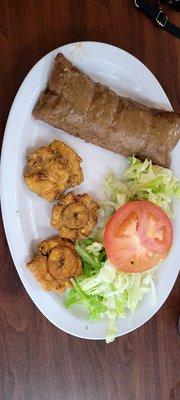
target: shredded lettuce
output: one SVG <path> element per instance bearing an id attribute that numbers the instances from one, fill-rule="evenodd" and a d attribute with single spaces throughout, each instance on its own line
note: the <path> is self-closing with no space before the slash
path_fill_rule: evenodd
<path id="1" fill-rule="evenodd" d="M 173 216 L 172 203 L 172 197 L 180 197 L 180 184 L 173 174 L 171 170 L 155 165 L 153 165 L 151 161 L 146 160 L 143 162 L 134 157 L 130 157 L 130 166 L 125 172 L 122 180 L 116 178 L 111 171 L 107 176 L 105 182 L 105 192 L 106 198 L 103 205 L 104 217 L 110 215 L 123 204 L 131 200 L 144 199 L 148 200 L 162 207 L 167 214 L 172 217 Z"/>
<path id="2" fill-rule="evenodd" d="M 101 243 L 97 243 L 93 238 L 87 238 L 76 242 L 75 248 L 77 253 L 78 253 L 81 258 L 83 262 L 83 274 L 82 278 L 91 276 L 95 274 L 99 270 L 106 259 L 106 255 L 105 250 L 102 244 Z M 81 279 L 81 276 L 80 278 L 77 279 Z"/>
<path id="3" fill-rule="evenodd" d="M 95 242 L 93 243 L 88 246 L 87 246 L 86 250 L 95 256 L 99 257 L 97 256 L 99 256 L 99 252 L 103 249 L 103 245 L 101 243 Z"/>
<path id="4" fill-rule="evenodd" d="M 108 319 L 108 324 L 106 336 L 106 342 L 109 343 L 114 340 L 117 330 L 116 324 L 117 318 L 125 318 L 127 311 L 134 313 L 139 303 L 147 292 L 151 290 L 155 276 L 156 269 L 155 268 L 143 273 L 134 273 L 134 274 L 119 272 L 112 266 L 108 260 L 106 260 L 100 269 L 94 274 L 89 274 L 89 277 L 79 278 L 72 280 L 73 288 L 68 295 L 65 306 L 70 307 L 75 304 L 82 304 L 89 310 L 89 319 L 92 321 L 96 321 L 97 319 L 104 318 Z M 152 294 L 153 296 L 152 300 L 154 303 L 156 295 L 153 290 Z"/>

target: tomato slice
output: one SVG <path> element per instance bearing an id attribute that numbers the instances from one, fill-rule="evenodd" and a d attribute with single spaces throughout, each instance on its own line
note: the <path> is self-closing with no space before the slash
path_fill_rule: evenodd
<path id="1" fill-rule="evenodd" d="M 169 218 L 163 210 L 158 206 L 146 200 L 138 200 L 136 201 L 130 201 L 118 209 L 109 220 L 105 228 L 104 241 L 104 245 L 110 262 L 118 269 L 125 272 L 141 272 L 149 269 L 153 267 L 166 257 L 171 247 L 173 235 L 172 224 Z"/>

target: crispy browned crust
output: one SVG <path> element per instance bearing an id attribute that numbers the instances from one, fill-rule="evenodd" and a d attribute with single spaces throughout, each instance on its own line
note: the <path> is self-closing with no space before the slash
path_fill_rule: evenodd
<path id="1" fill-rule="evenodd" d="M 42 120 L 54 126 L 94 144 L 125 156 L 130 156 L 135 155 L 142 159 L 149 158 L 155 163 L 166 167 L 170 167 L 170 154 L 178 141 L 180 136 L 180 114 L 178 113 L 157 110 L 148 108 L 134 101 L 121 97 L 104 85 L 96 83 L 68 60 L 61 54 L 58 54 L 55 58 L 52 71 L 46 91 L 41 95 L 37 104 L 34 109 L 33 114 L 35 118 Z"/>
<path id="2" fill-rule="evenodd" d="M 30 189 L 41 197 L 49 201 L 58 200 L 65 189 L 71 188 L 79 184 L 83 181 L 83 173 L 80 164 L 82 160 L 71 148 L 61 141 L 55 140 L 50 144 L 39 148 L 27 156 L 27 164 L 24 177 L 26 183 Z"/>
<path id="3" fill-rule="evenodd" d="M 60 293 L 72 286 L 70 279 L 78 276 L 82 274 L 82 262 L 80 257 L 76 253 L 74 245 L 70 241 L 65 239 L 61 239 L 59 236 L 55 236 L 55 237 L 47 239 L 42 242 L 38 245 L 36 253 L 33 259 L 29 262 L 27 264 L 28 269 L 32 272 L 34 276 L 42 286 L 44 290 L 48 291 L 52 291 Z"/>
<path id="4" fill-rule="evenodd" d="M 95 226 L 98 218 L 97 213 L 100 206 L 92 199 L 90 195 L 86 194 L 82 194 L 77 195 L 71 192 L 61 198 L 58 203 L 53 206 L 52 214 L 51 219 L 51 223 L 54 228 L 58 230 L 60 237 L 65 238 L 72 240 L 76 240 L 81 238 L 86 237 L 91 233 Z"/>

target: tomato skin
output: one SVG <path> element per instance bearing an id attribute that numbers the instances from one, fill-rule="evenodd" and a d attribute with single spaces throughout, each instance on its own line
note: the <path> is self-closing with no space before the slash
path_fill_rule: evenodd
<path id="1" fill-rule="evenodd" d="M 172 224 L 169 218 L 163 210 L 158 206 L 147 200 L 135 200 L 125 204 L 116 211 L 109 220 L 105 228 L 104 239 L 104 245 L 110 262 L 118 269 L 124 272 L 136 273 L 145 271 L 153 267 L 166 257 L 172 245 L 173 233 Z"/>

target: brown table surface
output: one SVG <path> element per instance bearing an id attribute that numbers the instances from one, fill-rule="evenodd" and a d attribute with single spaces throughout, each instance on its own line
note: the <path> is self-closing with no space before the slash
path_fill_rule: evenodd
<path id="1" fill-rule="evenodd" d="M 73 337 L 57 329 L 40 313 L 27 294 L 18 276 L 9 252 L 2 225 L 1 224 L 0 251 L 0 337 L 1 342 L 0 355 L 0 399 L 5 400 L 167 400 L 178 399 L 179 386 L 177 373 L 180 369 L 178 349 L 179 339 L 177 327 L 179 309 L 178 283 L 177 281 L 168 299 L 158 313 L 142 327 L 108 345 L 103 342 L 84 340 Z M 1 95 L 0 118 L 0 128 L 2 140 L 6 120 L 13 98 L 23 79 L 34 64 L 49 51 L 66 43 L 85 40 L 100 41 L 119 46 L 136 56 L 153 72 L 164 88 L 175 110 L 178 110 L 178 97 L 180 90 L 180 82 L 178 78 L 180 57 L 178 40 L 152 24 L 144 15 L 135 8 L 132 0 L 100 0 L 28 0 L 0 0 L 0 89 Z M 179 14 L 169 10 L 170 19 L 179 24 Z"/>

